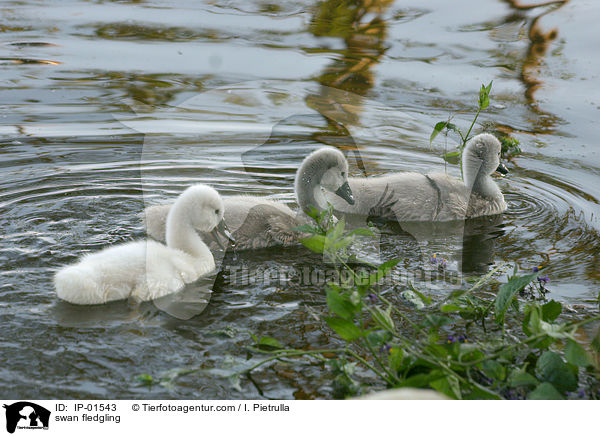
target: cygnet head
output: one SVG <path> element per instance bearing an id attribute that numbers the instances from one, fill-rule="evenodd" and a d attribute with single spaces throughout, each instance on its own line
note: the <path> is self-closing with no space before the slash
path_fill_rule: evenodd
<path id="1" fill-rule="evenodd" d="M 217 191 L 211 187 L 206 185 L 199 184 L 188 187 L 178 198 L 172 209 L 176 209 L 181 217 L 187 220 L 196 231 L 203 232 L 209 232 L 218 226 L 223 219 L 224 211 L 223 201 Z"/>
<path id="2" fill-rule="evenodd" d="M 354 204 L 354 199 L 348 183 L 348 163 L 342 152 L 335 148 L 331 147 L 323 147 L 313 152 L 305 158 L 296 175 L 295 187 L 297 193 L 301 192 L 304 186 L 310 187 L 318 185 L 323 188 L 338 195 L 350 204 Z"/>
<path id="3" fill-rule="evenodd" d="M 486 133 L 482 133 L 469 140 L 463 153 L 463 169 L 465 176 L 465 181 L 467 184 L 472 183 L 479 177 L 491 175 L 493 172 L 498 171 L 504 174 L 507 173 L 506 167 L 500 163 L 501 145 L 498 139 L 491 134 Z"/>

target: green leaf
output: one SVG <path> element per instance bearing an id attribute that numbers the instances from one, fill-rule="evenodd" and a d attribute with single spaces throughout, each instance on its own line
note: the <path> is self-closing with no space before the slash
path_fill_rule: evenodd
<path id="1" fill-rule="evenodd" d="M 503 158 L 507 158 L 518 155 L 522 153 L 522 151 L 519 146 L 519 140 L 515 138 L 507 137 L 500 137 L 501 145 L 501 152 Z"/>
<path id="2" fill-rule="evenodd" d="M 413 387 L 420 388 L 425 387 L 429 385 L 430 381 L 436 380 L 441 377 L 442 372 L 438 370 L 434 370 L 427 373 L 422 373 L 416 374 L 405 379 L 401 382 L 397 384 L 397 387 Z"/>
<path id="3" fill-rule="evenodd" d="M 473 385 L 471 387 L 471 393 L 463 399 L 472 400 L 499 400 L 503 399 L 501 396 L 490 390 Z"/>
<path id="4" fill-rule="evenodd" d="M 539 275 L 537 273 L 521 276 L 512 276 L 509 281 L 501 286 L 495 301 L 495 317 L 498 324 L 502 324 L 504 321 L 504 317 L 507 310 L 510 305 L 512 300 L 517 292 L 521 291 L 523 289 L 534 279 Z"/>
<path id="5" fill-rule="evenodd" d="M 481 110 L 486 109 L 489 105 L 489 94 L 490 94 L 493 81 L 492 80 L 486 88 L 486 86 L 482 84 L 479 95 L 479 106 Z"/>
<path id="6" fill-rule="evenodd" d="M 536 365 L 536 373 L 538 378 L 543 381 L 551 383 L 559 392 L 574 391 L 577 387 L 577 379 L 575 375 L 562 359 L 559 354 L 551 351 L 546 351 L 539 358 Z"/>
<path id="7" fill-rule="evenodd" d="M 451 318 L 434 314 L 426 314 L 424 322 L 425 326 L 432 327 L 442 327 L 445 325 L 451 324 L 453 321 Z"/>
<path id="8" fill-rule="evenodd" d="M 406 290 L 402 292 L 401 292 L 400 296 L 406 301 L 417 309 L 419 310 L 424 309 L 425 305 L 422 300 L 414 291 L 410 290 Z"/>
<path id="9" fill-rule="evenodd" d="M 453 348 L 457 347 L 457 344 L 450 345 L 434 343 L 429 343 L 425 348 L 429 354 L 433 355 L 439 358 L 444 360 L 454 352 Z"/>
<path id="10" fill-rule="evenodd" d="M 451 375 L 447 375 L 447 376 L 439 378 L 436 380 L 430 382 L 429 385 L 434 389 L 442 393 L 451 398 L 457 399 L 461 399 L 461 394 L 459 382 L 455 376 Z"/>
<path id="11" fill-rule="evenodd" d="M 350 301 L 350 297 L 346 295 L 341 294 L 336 290 L 330 287 L 326 291 L 326 299 L 328 307 L 330 310 L 342 318 L 347 320 L 351 320 L 358 308 Z"/>
<path id="12" fill-rule="evenodd" d="M 304 233 L 318 234 L 319 233 L 319 229 L 313 226 L 306 224 L 299 226 L 293 228 L 294 231 L 296 231 Z"/>
<path id="13" fill-rule="evenodd" d="M 542 320 L 549 322 L 554 321 L 560 314 L 562 310 L 562 304 L 553 300 L 552 300 L 542 306 Z"/>
<path id="14" fill-rule="evenodd" d="M 325 245 L 326 238 L 322 235 L 314 235 L 314 236 L 307 238 L 300 239 L 300 242 L 307 248 L 312 251 L 316 253 L 323 253 Z"/>
<path id="15" fill-rule="evenodd" d="M 384 311 L 378 307 L 369 307 L 369 311 L 377 325 L 391 333 L 395 333 L 395 325 L 393 320 L 391 317 L 391 306 Z"/>
<path id="16" fill-rule="evenodd" d="M 565 357 L 568 363 L 573 365 L 582 367 L 586 367 L 592 364 L 592 361 L 589 356 L 585 349 L 579 344 L 576 341 L 569 339 L 565 348 Z"/>
<path id="17" fill-rule="evenodd" d="M 506 375 L 506 371 L 503 365 L 494 360 L 487 360 L 481 363 L 481 369 L 487 377 L 492 379 L 501 381 L 505 379 Z"/>
<path id="18" fill-rule="evenodd" d="M 451 152 L 447 153 L 442 156 L 445 161 L 451 164 L 458 164 L 460 163 L 461 153 L 457 151 L 458 152 Z"/>
<path id="19" fill-rule="evenodd" d="M 362 228 L 358 228 L 360 229 L 356 229 L 348 233 L 348 236 L 352 236 L 356 235 L 361 236 L 375 236 L 375 235 L 370 229 Z"/>
<path id="20" fill-rule="evenodd" d="M 523 323 L 523 331 L 529 336 L 540 334 L 545 334 L 552 338 L 561 339 L 571 338 L 573 334 L 573 328 L 563 323 L 549 323 L 541 319 L 542 315 L 542 308 L 537 303 L 533 303 L 526 306 L 525 311 L 525 315 Z"/>
<path id="21" fill-rule="evenodd" d="M 455 312 L 463 310 L 463 308 L 457 305 L 451 304 L 445 304 L 439 309 L 443 312 L 446 313 L 451 312 Z"/>
<path id="22" fill-rule="evenodd" d="M 400 259 L 393 259 L 383 263 L 378 267 L 376 272 L 372 273 L 367 276 L 363 275 L 359 276 L 357 285 L 362 286 L 371 286 L 377 283 L 393 269 L 400 261 Z"/>
<path id="23" fill-rule="evenodd" d="M 266 336 L 263 336 L 258 340 L 257 345 L 260 347 L 271 348 L 275 348 L 279 349 L 284 348 L 282 344 L 277 340 L 274 338 Z"/>
<path id="24" fill-rule="evenodd" d="M 325 317 L 325 320 L 330 327 L 343 339 L 347 341 L 354 341 L 364 336 L 364 332 L 358 327 L 350 321 L 341 318 L 333 317 Z"/>
<path id="25" fill-rule="evenodd" d="M 408 282 L 410 290 L 416 294 L 421 300 L 425 305 L 430 305 L 432 302 L 432 298 L 423 294 L 414 287 L 412 282 L 410 281 Z"/>
<path id="26" fill-rule="evenodd" d="M 514 369 L 510 374 L 508 378 L 508 382 L 510 387 L 531 386 L 537 385 L 539 383 L 537 379 L 532 375 L 527 372 L 523 369 Z"/>
<path id="27" fill-rule="evenodd" d="M 333 245 L 333 250 L 334 252 L 338 252 L 344 248 L 345 248 L 350 245 L 353 241 L 354 240 L 350 237 L 343 237 L 345 238 L 337 239 L 336 241 Z"/>
<path id="28" fill-rule="evenodd" d="M 555 388 L 551 383 L 545 382 L 538 385 L 536 389 L 529 394 L 527 398 L 531 400 L 560 400 L 565 399 Z"/>
<path id="29" fill-rule="evenodd" d="M 404 359 L 404 353 L 402 349 L 397 347 L 391 347 L 388 360 L 390 368 L 396 374 L 402 366 Z"/>
<path id="30" fill-rule="evenodd" d="M 430 145 L 431 145 L 436 136 L 449 124 L 449 121 L 443 121 L 436 123 L 436 124 L 430 136 Z"/>
<path id="31" fill-rule="evenodd" d="M 392 335 L 387 331 L 380 330 L 376 331 L 372 331 L 367 334 L 366 337 L 367 340 L 370 345 L 375 348 L 379 348 L 388 342 L 392 339 Z"/>
<path id="32" fill-rule="evenodd" d="M 451 123 L 447 123 L 446 128 L 446 129 L 450 131 L 454 131 L 460 134 L 461 134 L 460 130 L 455 124 Z"/>
<path id="33" fill-rule="evenodd" d="M 152 375 L 150 375 L 145 373 L 136 376 L 135 379 L 138 383 L 142 385 L 147 385 L 149 388 L 154 383 L 154 379 L 153 379 Z"/>
<path id="34" fill-rule="evenodd" d="M 336 224 L 333 229 L 328 232 L 328 235 L 331 239 L 336 240 L 340 238 L 340 237 L 343 233 L 345 229 L 345 221 L 342 217 Z"/>
<path id="35" fill-rule="evenodd" d="M 388 274 L 400 261 L 401 259 L 397 258 L 385 262 L 379 266 L 377 271 L 378 273 L 383 275 L 384 276 Z"/>
<path id="36" fill-rule="evenodd" d="M 459 351 L 460 360 L 464 362 L 474 361 L 483 359 L 485 356 L 483 352 L 479 349 L 478 349 L 477 345 L 468 343 L 463 343 L 458 345 L 460 346 Z"/>
<path id="37" fill-rule="evenodd" d="M 312 205 L 307 208 L 309 209 L 304 212 L 307 214 L 307 215 L 317 221 L 320 216 L 320 213 L 318 209 Z"/>

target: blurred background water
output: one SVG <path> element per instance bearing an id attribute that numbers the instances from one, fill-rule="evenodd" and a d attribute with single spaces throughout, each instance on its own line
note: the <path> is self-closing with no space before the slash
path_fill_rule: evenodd
<path id="1" fill-rule="evenodd" d="M 595 136 L 600 109 L 598 34 L 594 29 L 600 14 L 600 4 L 592 0 L 555 1 L 523 4 L 517 0 L 403 1 L 372 0 L 288 1 L 158 1 L 10 0 L 0 3 L 0 264 L 0 384 L 6 398 L 330 398 L 330 383 L 321 367 L 277 364 L 258 372 L 255 384 L 243 379 L 239 390 L 226 377 L 245 364 L 248 332 L 273 336 L 290 346 L 315 348 L 335 344 L 312 314 L 326 310 L 322 287 L 289 281 L 242 283 L 231 278 L 230 266 L 243 267 L 251 279 L 264 276 L 266 270 L 297 270 L 319 263 L 303 248 L 227 256 L 206 311 L 186 322 L 172 317 L 150 304 L 135 306 L 122 302 L 96 307 L 76 307 L 57 301 L 52 284 L 53 271 L 88 251 L 144 236 L 140 213 L 146 204 L 170 200 L 192 182 L 208 182 L 224 194 L 248 193 L 269 196 L 294 205 L 293 174 L 307 152 L 328 143 L 347 152 L 354 176 L 396 171 L 445 171 L 458 176 L 458 167 L 444 164 L 442 154 L 456 145 L 453 137 L 441 137 L 430 148 L 429 137 L 433 124 L 452 115 L 454 123 L 467 128 L 474 114 L 479 86 L 493 80 L 492 103 L 478 120 L 520 140 L 523 154 L 508 161 L 510 174 L 498 181 L 509 203 L 508 211 L 497 220 L 471 223 L 460 238 L 434 228 L 386 230 L 376 245 L 382 258 L 401 256 L 403 273 L 432 269 L 427 260 L 435 252 L 449 259 L 449 271 L 475 275 L 502 261 L 518 263 L 524 270 L 543 263 L 549 269 L 551 296 L 579 311 L 591 310 L 600 283 L 600 158 Z M 136 385 L 133 376 L 143 373 L 158 374 L 193 364 L 203 371 L 151 389 Z M 457 284 L 416 283 L 428 292 L 441 296 Z"/>

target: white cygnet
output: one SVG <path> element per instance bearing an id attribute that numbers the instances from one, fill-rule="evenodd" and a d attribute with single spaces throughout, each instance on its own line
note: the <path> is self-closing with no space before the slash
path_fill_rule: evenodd
<path id="1" fill-rule="evenodd" d="M 223 202 L 217 191 L 208 186 L 199 184 L 188 188 L 177 198 L 166 219 L 166 237 L 167 245 L 151 240 L 136 241 L 109 247 L 98 252 L 84 255 L 76 264 L 64 267 L 56 273 L 54 281 L 58 298 L 74 304 L 101 304 L 111 301 L 132 298 L 142 301 L 152 300 L 181 290 L 184 286 L 211 272 L 215 267 L 213 256 L 208 247 L 199 236 L 198 232 L 219 232 L 228 233 L 223 220 L 224 210 Z"/>

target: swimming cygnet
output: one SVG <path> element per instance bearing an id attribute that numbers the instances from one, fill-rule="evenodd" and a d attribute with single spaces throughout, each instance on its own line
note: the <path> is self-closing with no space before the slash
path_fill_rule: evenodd
<path id="1" fill-rule="evenodd" d="M 274 246 L 293 246 L 303 234 L 293 229 L 311 221 L 302 213 L 294 212 L 286 204 L 265 198 L 245 195 L 224 198 L 225 220 L 231 229 L 235 241 L 236 249 L 256 249 Z M 315 151 L 306 157 L 296 173 L 295 188 L 298 203 L 304 212 L 312 206 L 322 211 L 328 206 L 323 191 L 329 192 L 349 204 L 354 204 L 351 190 L 348 184 L 348 164 L 343 154 L 333 147 L 324 147 Z M 145 211 L 145 222 L 148 236 L 160 241 L 164 240 L 166 218 L 171 204 L 149 206 Z"/>
<path id="2" fill-rule="evenodd" d="M 366 178 L 349 178 L 349 184 L 355 199 L 355 204 L 348 204 L 331 195 L 326 194 L 327 200 L 333 205 L 336 212 L 372 217 L 401 222 L 418 221 L 442 221 L 461 220 L 482 216 L 498 214 L 506 210 L 507 206 L 502 193 L 490 175 L 495 171 L 507 174 L 506 167 L 500 163 L 501 145 L 497 138 L 491 134 L 483 133 L 472 138 L 465 147 L 462 158 L 464 177 L 464 182 L 440 173 L 424 175 L 419 173 L 398 173 Z"/>
<path id="3" fill-rule="evenodd" d="M 166 237 L 167 245 L 151 240 L 136 241 L 109 247 L 98 252 L 85 255 L 74 265 L 67 266 L 57 272 L 54 281 L 58 297 L 73 304 L 99 304 L 122 299 L 132 298 L 143 301 L 155 299 L 181 290 L 184 286 L 211 272 L 216 267 L 212 254 L 197 232 L 219 232 L 230 236 L 223 220 L 224 210 L 223 202 L 217 191 L 208 186 L 199 184 L 188 188 L 179 196 L 168 214 L 166 221 Z"/>

